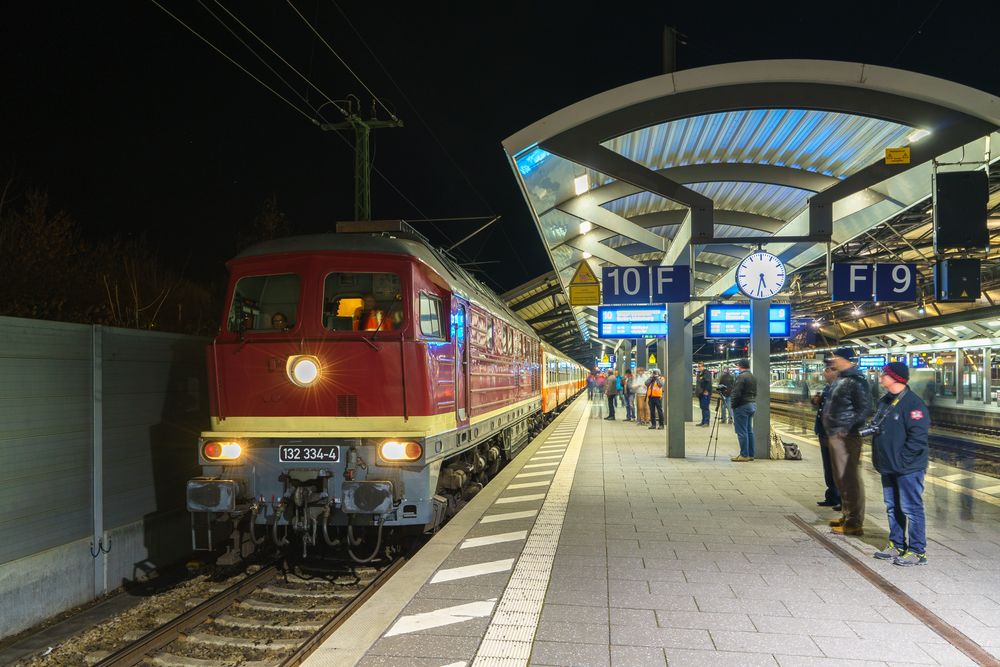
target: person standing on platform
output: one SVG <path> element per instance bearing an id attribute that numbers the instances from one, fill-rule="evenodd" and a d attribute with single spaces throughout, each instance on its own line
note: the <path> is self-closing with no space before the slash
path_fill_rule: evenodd
<path id="1" fill-rule="evenodd" d="M 664 382 L 657 368 L 652 368 L 650 377 L 646 383 L 647 393 L 650 415 L 650 430 L 665 428 L 665 421 L 662 403 Z M 659 415 L 659 426 L 657 426 L 657 415 Z"/>
<path id="2" fill-rule="evenodd" d="M 596 384 L 596 380 L 594 374 L 592 373 L 588 375 L 586 382 L 587 384 L 588 400 L 593 400 Z"/>
<path id="3" fill-rule="evenodd" d="M 598 373 L 596 377 L 595 384 L 595 393 L 600 401 L 602 396 L 603 397 L 605 389 L 606 377 L 604 373 Z"/>
<path id="4" fill-rule="evenodd" d="M 750 371 L 750 363 L 748 359 L 740 359 L 737 363 L 739 374 L 735 381 L 732 393 L 732 407 L 734 418 L 734 428 L 740 445 L 740 454 L 730 459 L 735 462 L 748 462 L 754 460 L 755 452 L 755 442 L 752 424 L 752 418 L 756 411 L 757 381 Z"/>
<path id="5" fill-rule="evenodd" d="M 644 367 L 637 367 L 632 386 L 634 394 L 634 400 L 636 408 L 636 420 L 638 425 L 645 425 L 649 423 L 650 413 L 647 397 L 647 381 L 650 377 L 646 372 Z"/>
<path id="6" fill-rule="evenodd" d="M 893 362 L 883 368 L 879 383 L 887 392 L 878 402 L 872 426 L 877 428 L 873 441 L 873 465 L 880 474 L 888 519 L 890 540 L 887 546 L 873 555 L 878 559 L 891 560 L 898 566 L 926 565 L 926 534 L 923 501 L 924 479 L 929 457 L 928 436 L 930 416 L 926 404 L 917 394 L 908 388 L 909 370 L 905 363 Z"/>
<path id="7" fill-rule="evenodd" d="M 850 347 L 835 349 L 830 364 L 838 374 L 831 386 L 829 395 L 823 407 L 822 420 L 828 439 L 834 478 L 841 495 L 843 516 L 839 519 L 831 521 L 832 532 L 847 535 L 863 535 L 865 503 L 864 489 L 861 474 L 861 459 L 862 439 L 858 432 L 872 413 L 871 396 L 867 381 L 861 372 L 853 362 L 855 352 Z"/>
<path id="8" fill-rule="evenodd" d="M 608 416 L 604 419 L 611 420 L 615 420 L 615 405 L 618 394 L 618 387 L 620 382 L 613 370 L 610 370 L 605 381 L 605 395 L 607 399 L 608 411 Z"/>
<path id="9" fill-rule="evenodd" d="M 697 370 L 696 391 L 702 415 L 701 422 L 696 426 L 703 427 L 710 426 L 710 402 L 713 385 L 711 372 L 706 369 L 704 363 L 700 362 L 697 365 Z"/>
<path id="10" fill-rule="evenodd" d="M 633 374 L 631 369 L 625 372 L 622 382 L 622 387 L 626 411 L 626 421 L 634 421 L 636 417 L 636 412 L 635 408 L 633 382 Z"/>
<path id="11" fill-rule="evenodd" d="M 830 364 L 830 360 L 828 360 L 823 372 L 825 383 L 822 392 L 813 397 L 813 404 L 817 410 L 815 419 L 814 432 L 818 437 L 826 487 L 824 500 L 817 502 L 818 506 L 831 507 L 836 511 L 840 510 L 841 500 L 840 493 L 837 487 L 832 468 L 828 437 L 822 421 L 823 408 L 828 399 L 832 385 L 837 376 L 837 372 Z"/>
<path id="12" fill-rule="evenodd" d="M 735 383 L 735 378 L 728 367 L 725 367 L 718 381 L 720 388 L 720 393 L 723 399 L 722 408 L 722 413 L 720 416 L 722 423 L 733 423 L 733 416 L 731 398 L 732 391 Z"/>

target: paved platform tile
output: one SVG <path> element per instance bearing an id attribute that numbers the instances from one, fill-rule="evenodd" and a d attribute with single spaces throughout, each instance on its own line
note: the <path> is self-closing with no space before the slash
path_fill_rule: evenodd
<path id="1" fill-rule="evenodd" d="M 537 641 L 533 643 L 530 665 L 549 665 L 561 667 L 605 667 L 610 665 L 610 654 L 609 647 L 590 644 L 578 644 L 558 642 Z"/>
<path id="2" fill-rule="evenodd" d="M 747 653 L 723 651 L 710 651 L 667 648 L 664 651 L 669 667 L 775 667 L 779 664 L 770 655 L 759 653 Z"/>

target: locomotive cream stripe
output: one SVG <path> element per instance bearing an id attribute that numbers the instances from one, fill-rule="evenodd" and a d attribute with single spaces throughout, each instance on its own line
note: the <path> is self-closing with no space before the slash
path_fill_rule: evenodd
<path id="1" fill-rule="evenodd" d="M 353 417 L 293 416 L 266 417 L 260 416 L 235 416 L 222 419 L 215 417 L 211 418 L 212 430 L 201 433 L 202 438 L 237 437 L 413 437 L 429 437 L 455 430 L 458 426 L 454 412 L 427 416 L 412 416 L 405 420 L 400 416 Z M 471 427 L 539 401 L 536 396 L 469 419 Z M 529 413 L 525 412 L 520 418 L 526 417 Z"/>

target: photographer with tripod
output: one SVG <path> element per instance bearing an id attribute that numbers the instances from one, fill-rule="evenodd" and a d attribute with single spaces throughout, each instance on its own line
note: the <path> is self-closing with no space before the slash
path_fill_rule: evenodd
<path id="1" fill-rule="evenodd" d="M 875 415 L 870 424 L 859 432 L 862 436 L 873 435 L 872 463 L 881 476 L 885 506 L 887 510 L 890 542 L 886 547 L 873 555 L 878 559 L 891 560 L 895 566 L 927 565 L 925 519 L 922 495 L 929 455 L 928 436 L 930 416 L 926 405 L 920 397 L 908 388 L 909 372 L 907 365 L 899 362 L 892 362 L 884 367 L 879 382 L 887 393 L 878 400 Z"/>

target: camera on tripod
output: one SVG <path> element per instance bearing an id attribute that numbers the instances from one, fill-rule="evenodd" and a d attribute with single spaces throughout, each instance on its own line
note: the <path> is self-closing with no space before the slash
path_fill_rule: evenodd
<path id="1" fill-rule="evenodd" d="M 732 388 L 721 384 L 717 384 L 713 387 L 714 391 L 723 396 L 727 396 L 731 389 Z"/>

